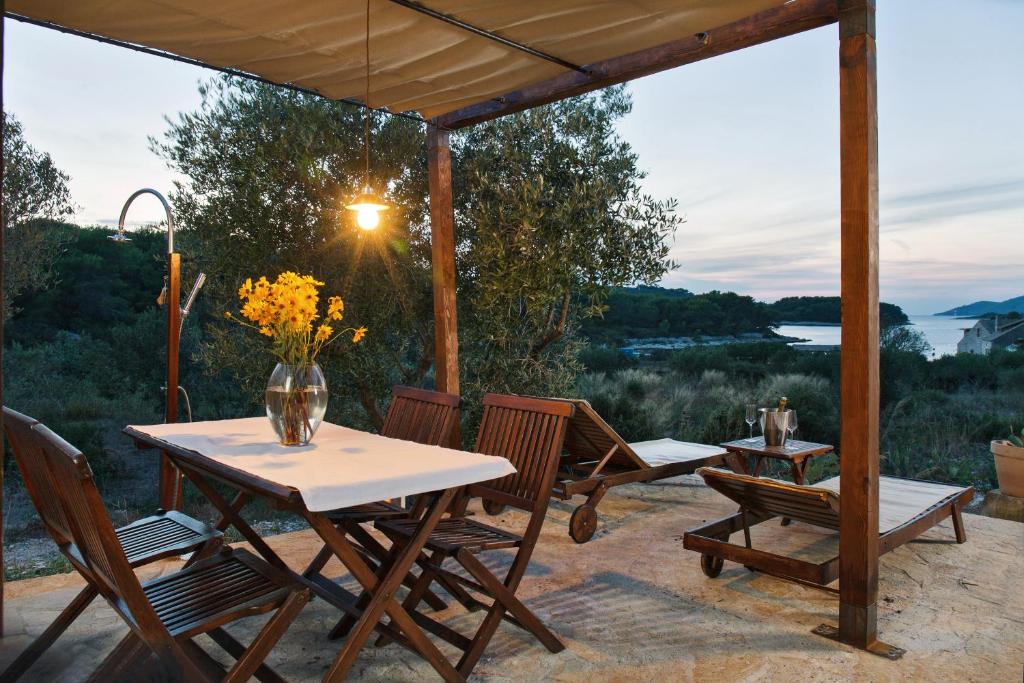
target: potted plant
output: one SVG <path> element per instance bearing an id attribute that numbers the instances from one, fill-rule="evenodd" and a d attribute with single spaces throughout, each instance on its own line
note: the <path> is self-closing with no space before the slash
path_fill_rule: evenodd
<path id="1" fill-rule="evenodd" d="M 994 456 L 996 469 L 1001 494 L 1017 497 L 1024 497 L 1024 427 L 1018 435 L 1011 432 L 1008 439 L 991 441 L 991 449 Z"/>

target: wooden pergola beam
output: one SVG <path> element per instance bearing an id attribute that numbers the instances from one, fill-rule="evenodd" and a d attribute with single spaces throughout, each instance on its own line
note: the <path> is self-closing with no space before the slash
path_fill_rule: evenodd
<path id="1" fill-rule="evenodd" d="M 644 50 L 586 65 L 583 72 L 572 71 L 487 101 L 469 106 L 437 117 L 434 122 L 443 128 L 456 129 L 649 75 L 834 23 L 839 20 L 838 0 L 796 0 L 796 1 L 711 30 Z"/>

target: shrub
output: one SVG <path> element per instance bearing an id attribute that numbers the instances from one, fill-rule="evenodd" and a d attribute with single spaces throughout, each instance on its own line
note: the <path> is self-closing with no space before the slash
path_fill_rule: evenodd
<path id="1" fill-rule="evenodd" d="M 839 436 L 838 427 L 838 399 L 837 394 L 831 382 L 825 378 L 793 373 L 769 376 L 757 386 L 756 394 L 762 405 L 773 406 L 783 395 L 789 399 L 788 407 L 797 411 L 799 438 L 823 443 L 837 444 Z"/>
<path id="2" fill-rule="evenodd" d="M 638 361 L 615 348 L 603 346 L 588 345 L 580 354 L 579 359 L 588 372 L 609 372 L 636 367 Z"/>

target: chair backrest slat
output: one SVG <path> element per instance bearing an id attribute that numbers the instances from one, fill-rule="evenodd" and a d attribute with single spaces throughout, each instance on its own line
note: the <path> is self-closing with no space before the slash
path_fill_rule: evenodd
<path id="1" fill-rule="evenodd" d="M 58 495 L 49 472 L 43 451 L 38 448 L 38 440 L 32 429 L 39 423 L 34 419 L 10 409 L 5 406 L 3 410 L 4 416 L 4 429 L 16 462 L 25 484 L 28 493 L 44 525 L 59 547 L 63 547 L 71 541 L 71 533 L 68 521 L 58 501 Z"/>
<path id="2" fill-rule="evenodd" d="M 570 402 L 529 397 L 488 394 L 483 399 L 484 411 L 477 438 L 476 452 L 505 457 L 516 467 L 516 472 L 496 480 L 472 487 L 473 494 L 487 497 L 488 490 L 522 499 L 524 509 L 534 511 L 542 504 L 546 506 L 553 484 L 566 432 L 566 425 L 576 409 Z M 507 502 L 503 496 L 496 499 Z"/>
<path id="3" fill-rule="evenodd" d="M 460 418 L 461 398 L 456 395 L 404 386 L 396 386 L 393 390 L 393 397 L 381 431 L 384 436 L 431 445 L 449 445 L 453 431 Z"/>

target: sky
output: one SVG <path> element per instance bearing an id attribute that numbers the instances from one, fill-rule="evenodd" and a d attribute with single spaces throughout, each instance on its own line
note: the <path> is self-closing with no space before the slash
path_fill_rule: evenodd
<path id="1" fill-rule="evenodd" d="M 834 25 L 632 82 L 634 110 L 618 127 L 646 170 L 645 191 L 660 199 L 675 198 L 686 221 L 674 238 L 671 257 L 680 264 L 661 284 L 701 292 L 719 288 L 770 301 L 788 295 L 834 295 L 839 293 L 838 38 Z M 882 297 L 915 314 L 932 313 L 979 299 L 1003 300 L 1024 293 L 1024 43 L 1017 34 L 1024 23 L 1023 0 L 886 0 L 878 5 L 879 129 Z M 148 136 L 161 136 L 169 117 L 198 106 L 197 84 L 214 72 L 7 20 L 5 31 L 4 105 L 22 121 L 29 143 L 48 152 L 69 175 L 78 224 L 114 224 L 125 198 L 145 185 L 169 192 L 175 176 L 149 148 Z M 128 222 L 138 224 L 163 218 L 157 200 L 144 196 L 133 205 Z"/>

